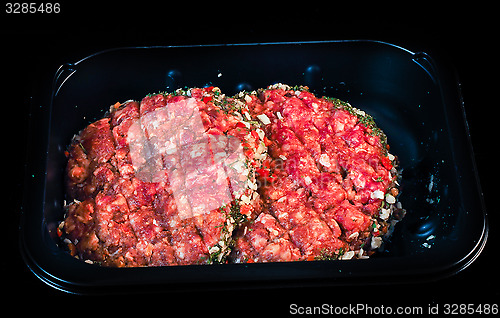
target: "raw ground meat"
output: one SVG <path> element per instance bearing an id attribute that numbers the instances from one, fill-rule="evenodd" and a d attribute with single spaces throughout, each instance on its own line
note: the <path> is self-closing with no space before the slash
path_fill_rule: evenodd
<path id="1" fill-rule="evenodd" d="M 396 158 L 388 152 L 386 137 L 369 116 L 344 102 L 329 98 L 318 98 L 303 87 L 293 89 L 285 85 L 278 84 L 258 92 L 255 97 L 247 94 L 242 98 L 248 101 L 251 116 L 263 122 L 266 136 L 270 142 L 268 161 L 257 171 L 261 185 L 259 192 L 263 200 L 266 215 L 267 233 L 284 233 L 276 236 L 263 234 L 260 216 L 253 222 L 246 222 L 239 231 L 233 255 L 235 262 L 254 262 L 326 259 L 337 259 L 364 258 L 381 245 L 382 238 L 395 223 L 392 218 L 393 212 L 401 207 L 393 202 L 398 193 L 397 184 Z M 298 248 L 292 254 L 289 245 Z M 274 218 L 276 222 L 270 222 L 268 218 Z M 259 234 L 253 234 L 259 228 Z"/>
<path id="2" fill-rule="evenodd" d="M 220 263 L 265 262 L 365 258 L 376 250 L 405 212 L 396 199 L 399 194 L 398 185 L 397 158 L 389 153 L 386 137 L 369 115 L 337 99 L 315 96 L 306 88 L 276 84 L 267 88 L 249 93 L 241 92 L 233 97 L 227 97 L 215 86 L 148 95 L 140 102 L 130 101 L 113 105 L 106 117 L 91 124 L 75 136 L 67 152 L 67 211 L 65 219 L 59 226 L 59 233 L 73 255 L 88 262 L 109 266 L 159 266 Z"/>

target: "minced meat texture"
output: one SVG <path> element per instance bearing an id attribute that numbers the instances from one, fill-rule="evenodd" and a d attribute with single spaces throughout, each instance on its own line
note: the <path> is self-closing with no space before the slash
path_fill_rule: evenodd
<path id="1" fill-rule="evenodd" d="M 89 125 L 75 137 L 68 151 L 67 180 L 67 191 L 70 201 L 63 226 L 73 254 L 81 258 L 108 266 L 157 266 L 181 264 L 202 264 L 226 261 L 232 239 L 232 233 L 236 222 L 240 222 L 252 213 L 256 199 L 246 204 L 235 202 L 243 196 L 251 196 L 255 189 L 242 188 L 237 182 L 230 183 L 228 175 L 236 175 L 222 164 L 241 163 L 253 159 L 235 155 L 230 151 L 241 143 L 237 141 L 245 136 L 233 133 L 240 121 L 230 113 L 214 110 L 215 105 L 208 102 L 219 90 L 211 89 L 191 89 L 191 97 L 169 94 L 156 94 L 145 97 L 140 103 L 132 101 L 112 106 L 108 116 Z M 246 174 L 244 180 L 254 177 Z M 247 137 L 244 142 L 255 141 Z"/>
<path id="2" fill-rule="evenodd" d="M 258 172 L 262 185 L 259 190 L 265 205 L 265 218 L 258 216 L 254 223 L 245 224 L 236 241 L 235 255 L 237 261 L 246 262 L 289 261 L 300 259 L 323 259 L 361 257 L 372 247 L 372 236 L 380 237 L 387 232 L 387 220 L 376 219 L 384 201 L 387 190 L 395 186 L 397 174 L 388 155 L 385 136 L 364 113 L 339 100 L 324 98 L 318 98 L 306 90 L 296 90 L 280 86 L 260 91 L 258 98 L 247 98 L 252 116 L 265 121 L 264 130 L 270 142 L 268 162 Z M 298 249 L 291 253 L 290 245 Z M 272 251 L 267 247 L 272 245 Z"/>
<path id="3" fill-rule="evenodd" d="M 389 153 L 386 137 L 368 115 L 344 102 L 330 98 L 318 98 L 306 88 L 278 84 L 251 93 L 241 92 L 233 97 L 226 97 L 216 86 L 149 95 L 140 102 L 131 101 L 111 106 L 108 116 L 89 125 L 74 138 L 67 152 L 67 193 L 69 201 L 66 217 L 60 227 L 72 255 L 87 261 L 109 266 L 162 266 L 175 265 L 364 258 L 374 252 L 404 212 L 395 199 L 398 195 L 397 158 Z"/>

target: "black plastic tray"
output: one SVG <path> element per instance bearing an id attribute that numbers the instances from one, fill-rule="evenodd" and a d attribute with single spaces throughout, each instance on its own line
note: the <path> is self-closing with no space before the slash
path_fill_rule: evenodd
<path id="1" fill-rule="evenodd" d="M 375 41 L 340 41 L 193 46 L 117 48 L 100 52 L 73 63 L 63 64 L 55 73 L 50 103 L 39 118 L 45 125 L 34 125 L 38 139 L 29 159 L 20 234 L 21 250 L 27 265 L 41 280 L 58 289 L 80 293 L 163 289 L 238 288 L 274 286 L 376 283 L 438 279 L 454 274 L 466 267 L 480 254 L 486 242 L 488 226 L 458 82 L 452 69 L 422 52 L 413 52 L 391 44 Z M 314 94 L 340 98 L 374 116 L 377 123 L 387 134 L 392 153 L 399 157 L 403 171 L 401 200 L 408 214 L 397 226 L 384 251 L 366 260 L 249 264 L 199 265 L 147 268 L 107 268 L 85 263 L 74 258 L 57 246 L 56 226 L 63 219 L 65 151 L 73 135 L 91 122 L 103 116 L 109 105 L 131 99 L 139 100 L 149 93 L 185 87 L 219 86 L 226 95 L 232 95 L 243 89 L 252 90 L 279 82 L 294 85 L 308 85 Z"/>

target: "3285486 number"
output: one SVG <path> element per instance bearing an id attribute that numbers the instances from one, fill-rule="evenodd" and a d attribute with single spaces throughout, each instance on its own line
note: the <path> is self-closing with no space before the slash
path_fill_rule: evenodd
<path id="1" fill-rule="evenodd" d="M 443 313 L 447 315 L 475 315 L 479 314 L 486 315 L 496 315 L 499 313 L 499 309 L 498 304 L 481 304 L 477 305 L 473 304 L 445 304 Z"/>
<path id="2" fill-rule="evenodd" d="M 30 14 L 43 13 L 50 14 L 54 13 L 56 14 L 61 12 L 61 8 L 60 3 L 6 3 L 5 8 L 5 12 L 8 14 Z"/>

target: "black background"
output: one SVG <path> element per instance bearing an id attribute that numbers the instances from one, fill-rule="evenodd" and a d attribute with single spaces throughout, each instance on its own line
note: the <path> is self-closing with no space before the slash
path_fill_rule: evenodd
<path id="1" fill-rule="evenodd" d="M 223 312 L 287 316 L 290 302 L 308 306 L 324 304 L 345 305 L 363 302 L 387 306 L 414 305 L 426 307 L 430 304 L 461 303 L 500 303 L 498 268 L 495 258 L 498 239 L 498 206 L 495 201 L 498 189 L 498 132 L 498 100 L 495 96 L 498 89 L 498 58 L 495 53 L 494 8 L 417 2 L 386 6 L 380 4 L 346 3 L 281 2 L 276 4 L 249 2 L 205 2 L 166 3 L 152 2 L 108 3 L 71 1 L 61 3 L 60 14 L 6 14 L 3 3 L 1 11 L 0 45 L 3 81 L 1 88 L 3 97 L 2 154 L 7 161 L 4 187 L 8 189 L 2 201 L 8 204 L 0 211 L 8 217 L 2 226 L 8 229 L 4 236 L 4 252 L 0 257 L 8 306 L 27 312 L 35 308 L 27 304 L 42 305 L 46 314 L 86 313 L 90 311 L 128 311 L 135 308 L 166 314 L 179 310 L 190 313 L 219 315 Z M 58 66 L 104 49 L 123 46 L 328 40 L 369 39 L 386 41 L 417 51 L 423 51 L 451 62 L 455 67 L 461 86 L 472 141 L 490 223 L 490 236 L 485 249 L 479 258 L 462 273 L 438 281 L 410 284 L 224 291 L 95 297 L 69 295 L 50 288 L 36 278 L 24 264 L 18 249 L 18 231 L 22 197 L 28 121 L 32 101 L 49 87 L 51 79 Z"/>

